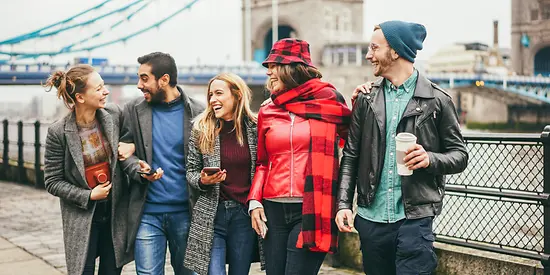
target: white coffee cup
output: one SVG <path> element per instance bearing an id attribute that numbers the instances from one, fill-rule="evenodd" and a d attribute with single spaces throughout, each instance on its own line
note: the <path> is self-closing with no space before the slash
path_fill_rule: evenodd
<path id="1" fill-rule="evenodd" d="M 410 133 L 403 132 L 398 134 L 395 136 L 396 146 L 396 153 L 397 171 L 399 175 L 404 176 L 409 176 L 413 174 L 413 171 L 409 169 L 405 164 L 404 159 L 406 155 L 406 151 L 414 145 L 416 144 L 417 138 L 416 136 Z"/>

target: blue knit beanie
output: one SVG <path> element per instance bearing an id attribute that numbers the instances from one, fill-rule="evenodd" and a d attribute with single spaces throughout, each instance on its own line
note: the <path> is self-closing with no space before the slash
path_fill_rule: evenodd
<path id="1" fill-rule="evenodd" d="M 414 63 L 417 51 L 423 48 L 422 44 L 427 35 L 425 27 L 420 24 L 401 21 L 389 21 L 379 24 L 382 31 L 391 48 L 395 50 L 399 56 L 404 58 L 409 61 Z"/>

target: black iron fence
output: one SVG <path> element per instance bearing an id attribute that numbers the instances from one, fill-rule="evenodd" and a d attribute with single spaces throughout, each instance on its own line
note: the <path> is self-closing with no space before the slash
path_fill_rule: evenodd
<path id="1" fill-rule="evenodd" d="M 550 274 L 550 126 L 546 126 L 541 134 L 464 134 L 470 158 L 467 169 L 462 173 L 448 176 L 446 180 L 446 194 L 442 214 L 435 219 L 434 229 L 437 241 L 445 243 L 533 259 L 540 260 L 545 268 L 545 274 Z M 3 120 L 2 178 L 28 183 L 28 170 L 33 170 L 37 187 L 43 188 L 43 146 L 48 124 L 42 124 L 38 121 L 32 122 L 11 122 Z"/>
<path id="2" fill-rule="evenodd" d="M 435 219 L 436 240 L 440 242 L 533 259 L 540 260 L 545 268 L 545 274 L 550 274 L 550 206 L 550 126 L 546 126 L 541 134 L 465 134 L 470 159 L 467 169 L 462 173 L 448 176 L 446 180 L 446 194 L 442 214 Z"/>
<path id="3" fill-rule="evenodd" d="M 32 177 L 36 186 L 40 188 L 44 188 L 43 175 L 43 156 L 45 139 L 49 123 L 42 123 L 39 121 L 21 121 L 14 122 L 6 119 L 2 121 L 2 134 L 3 138 L 2 151 L 2 163 L 0 175 L 3 179 L 8 179 L 23 183 L 28 183 L 30 176 L 28 171 L 32 171 Z"/>

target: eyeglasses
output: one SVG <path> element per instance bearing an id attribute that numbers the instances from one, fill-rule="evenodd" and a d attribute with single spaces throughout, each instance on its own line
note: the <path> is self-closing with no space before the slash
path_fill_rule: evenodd
<path id="1" fill-rule="evenodd" d="M 368 47 L 369 51 L 373 51 L 374 52 L 384 46 L 382 46 L 375 43 L 370 43 Z M 387 44 L 386 46 L 388 46 Z"/>

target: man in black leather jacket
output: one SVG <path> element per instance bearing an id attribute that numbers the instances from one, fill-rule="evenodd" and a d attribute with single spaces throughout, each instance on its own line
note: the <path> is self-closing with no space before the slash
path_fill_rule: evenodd
<path id="1" fill-rule="evenodd" d="M 457 114 L 450 96 L 413 67 L 417 50 L 421 50 L 427 32 L 423 25 L 399 21 L 389 21 L 376 26 L 366 58 L 373 64 L 374 75 L 382 77 L 367 90 L 360 86 L 354 91 L 359 94 L 354 104 L 348 139 L 344 148 L 339 177 L 338 210 L 336 222 L 341 232 L 350 232 L 354 226 L 359 232 L 363 257 L 363 265 L 365 274 L 431 274 L 437 266 L 437 259 L 433 249 L 434 234 L 432 230 L 433 218 L 441 212 L 444 193 L 444 175 L 462 172 L 467 167 L 468 155 L 460 130 Z M 417 138 L 416 144 L 406 151 L 404 161 L 413 174 L 409 176 L 398 176 L 396 164 L 395 135 L 402 132 L 413 133 Z M 355 222 L 351 210 L 356 187 L 358 208 Z"/>

